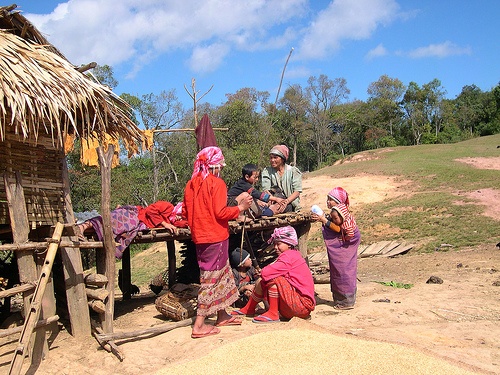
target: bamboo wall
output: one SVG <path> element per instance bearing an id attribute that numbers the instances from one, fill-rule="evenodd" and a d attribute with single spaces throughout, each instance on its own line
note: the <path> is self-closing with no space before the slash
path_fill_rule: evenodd
<path id="1" fill-rule="evenodd" d="M 37 141 L 31 140 L 25 140 L 15 133 L 11 126 L 6 127 L 5 141 L 0 141 L 0 172 L 2 176 L 8 171 L 9 180 L 15 180 L 15 171 L 20 171 L 22 176 L 22 182 L 26 203 L 27 212 L 31 230 L 46 226 L 54 225 L 57 221 L 64 222 L 64 203 L 62 169 L 63 165 L 61 157 L 62 153 L 54 144 L 50 135 L 39 134 Z M 3 177 L 0 184 L 0 225 L 10 223 L 9 213 Z"/>

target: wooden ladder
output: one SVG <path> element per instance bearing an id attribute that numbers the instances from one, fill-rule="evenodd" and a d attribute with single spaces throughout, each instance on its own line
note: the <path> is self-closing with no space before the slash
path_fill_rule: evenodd
<path id="1" fill-rule="evenodd" d="M 40 316 L 41 303 L 46 286 L 49 280 L 53 264 L 61 238 L 64 226 L 63 224 L 58 222 L 56 225 L 52 238 L 48 247 L 47 254 L 38 281 L 29 310 L 25 319 L 25 322 L 19 340 L 18 344 L 14 351 L 14 355 L 9 370 L 9 375 L 19 374 L 22 368 L 23 361 L 27 353 L 31 337 Z"/>

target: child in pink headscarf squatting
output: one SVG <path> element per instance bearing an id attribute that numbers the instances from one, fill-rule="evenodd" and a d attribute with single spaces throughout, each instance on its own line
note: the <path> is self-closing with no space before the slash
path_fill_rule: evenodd
<path id="1" fill-rule="evenodd" d="M 274 229 L 274 231 L 268 243 L 274 243 L 274 248 L 278 255 L 277 261 L 261 269 L 261 278 L 257 281 L 253 292 L 247 304 L 241 309 L 232 311 L 233 315 L 255 316 L 256 305 L 266 297 L 270 308 L 263 314 L 256 316 L 252 321 L 256 323 L 272 323 L 280 321 L 280 316 L 287 320 L 295 317 L 308 318 L 315 307 L 314 284 L 311 272 L 305 260 L 297 249 L 298 243 L 297 234 L 293 227 L 288 226 Z"/>

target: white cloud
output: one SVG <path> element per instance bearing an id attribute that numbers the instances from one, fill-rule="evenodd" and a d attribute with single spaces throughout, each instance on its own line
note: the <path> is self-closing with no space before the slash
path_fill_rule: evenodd
<path id="1" fill-rule="evenodd" d="M 311 76 L 312 75 L 311 71 L 308 67 L 304 66 L 292 66 L 294 67 L 287 68 L 285 76 L 287 80 L 291 79 L 300 78 L 307 78 Z"/>
<path id="2" fill-rule="evenodd" d="M 179 50 L 194 49 L 189 66 L 197 66 L 196 56 L 202 54 L 207 44 L 213 45 L 211 50 L 222 53 L 222 49 L 213 46 L 225 44 L 229 48 L 252 50 L 278 45 L 282 45 L 293 37 L 294 33 L 289 30 L 282 31 L 283 35 L 267 40 L 269 30 L 280 27 L 292 19 L 302 17 L 308 0 L 251 0 L 243 1 L 221 0 L 206 0 L 202 2 L 193 0 L 122 0 L 118 1 L 100 0 L 70 0 L 59 5 L 52 13 L 45 15 L 25 14 L 69 60 L 75 64 L 81 64 L 95 61 L 101 64 L 115 65 L 126 61 L 137 67 L 147 64 L 147 59 L 153 59 L 162 54 Z"/>
<path id="3" fill-rule="evenodd" d="M 444 58 L 449 56 L 460 55 L 469 55 L 472 53 L 472 49 L 469 47 L 461 47 L 449 41 L 439 44 L 430 44 L 429 46 L 417 48 L 407 53 L 408 57 L 415 58 L 435 57 Z"/>
<path id="4" fill-rule="evenodd" d="M 195 47 L 191 56 L 189 60 L 189 64 L 190 68 L 193 72 L 200 73 L 209 73 L 217 69 L 221 64 L 225 57 L 229 52 L 229 47 L 224 44 L 218 43 L 205 47 Z"/>
<path id="5" fill-rule="evenodd" d="M 370 37 L 380 25 L 388 24 L 398 16 L 399 6 L 395 0 L 359 0 L 355 1 L 347 0 L 334 0 L 327 8 L 319 13 L 317 18 L 310 26 L 306 32 L 302 42 L 298 49 L 302 58 L 322 58 L 334 53 L 340 48 L 342 40 L 350 39 L 355 40 L 366 39 Z"/>
<path id="6" fill-rule="evenodd" d="M 378 46 L 368 52 L 365 57 L 367 60 L 371 60 L 375 58 L 384 56 L 388 54 L 388 52 L 386 49 L 383 45 L 384 44 L 379 44 Z"/>

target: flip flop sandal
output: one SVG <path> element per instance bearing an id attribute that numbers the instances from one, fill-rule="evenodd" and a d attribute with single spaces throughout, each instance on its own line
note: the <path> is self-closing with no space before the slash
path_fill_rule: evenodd
<path id="1" fill-rule="evenodd" d="M 191 334 L 191 338 L 195 339 L 200 338 L 202 338 L 206 337 L 220 333 L 220 329 L 219 329 L 216 327 L 211 327 L 213 328 L 209 331 L 205 333 L 199 333 L 197 334 L 193 333 Z"/>
<path id="2" fill-rule="evenodd" d="M 243 313 L 240 309 L 236 310 L 231 311 L 230 315 L 237 316 L 243 316 L 252 317 L 255 315 L 253 314 L 247 314 Z"/>
<path id="3" fill-rule="evenodd" d="M 260 315 L 256 317 L 251 321 L 254 323 L 260 324 L 277 323 L 281 322 L 280 319 L 276 320 L 274 320 L 268 317 L 263 315 Z"/>
<path id="4" fill-rule="evenodd" d="M 216 327 L 227 326 L 233 326 L 240 325 L 242 324 L 242 320 L 236 316 L 233 316 L 228 319 L 219 323 L 216 323 L 215 325 Z"/>

